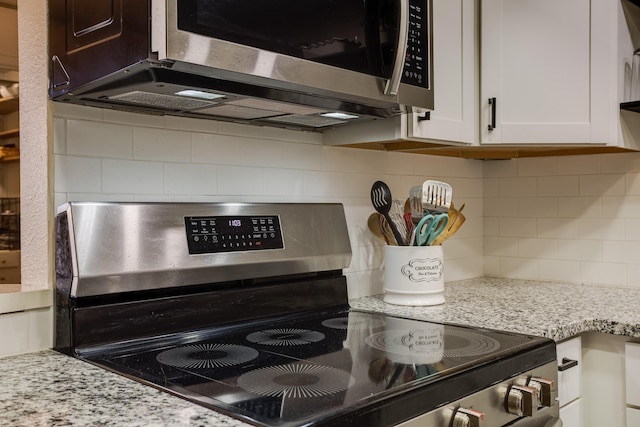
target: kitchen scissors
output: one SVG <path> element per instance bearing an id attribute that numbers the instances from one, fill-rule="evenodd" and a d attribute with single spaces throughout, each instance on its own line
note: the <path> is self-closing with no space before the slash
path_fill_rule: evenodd
<path id="1" fill-rule="evenodd" d="M 436 215 L 430 214 L 425 215 L 418 223 L 416 227 L 416 245 L 421 246 L 429 246 L 435 239 L 445 228 L 449 219 L 448 214 L 444 213 Z"/>

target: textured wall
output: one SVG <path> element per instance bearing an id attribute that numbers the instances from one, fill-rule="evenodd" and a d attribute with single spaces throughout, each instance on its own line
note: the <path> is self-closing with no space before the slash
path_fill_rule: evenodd
<path id="1" fill-rule="evenodd" d="M 50 137 L 51 120 L 48 111 L 48 69 L 47 32 L 47 2 L 39 0 L 21 0 L 18 12 L 20 80 L 20 97 L 21 203 L 22 290 L 26 290 L 46 288 L 52 286 L 52 274 L 53 270 L 52 257 L 52 204 L 49 199 L 51 182 L 49 178 L 51 170 Z"/>

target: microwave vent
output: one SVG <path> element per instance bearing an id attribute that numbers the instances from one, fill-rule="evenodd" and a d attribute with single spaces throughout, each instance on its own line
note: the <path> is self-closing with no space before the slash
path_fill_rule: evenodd
<path id="1" fill-rule="evenodd" d="M 271 122 L 288 124 L 293 125 L 299 125 L 318 128 L 346 123 L 346 121 L 337 119 L 329 118 L 321 116 L 317 116 L 289 115 L 282 116 L 266 119 Z"/>
<path id="2" fill-rule="evenodd" d="M 271 117 L 283 114 L 276 111 L 271 111 L 252 108 L 241 106 L 226 104 L 200 109 L 193 112 L 200 114 L 222 117 L 240 119 L 245 119 L 247 120 Z"/>
<path id="3" fill-rule="evenodd" d="M 216 103 L 178 96 L 140 91 L 132 91 L 121 94 L 110 96 L 108 99 L 123 102 L 147 106 L 162 109 L 167 109 L 179 111 L 190 110 L 212 106 Z"/>

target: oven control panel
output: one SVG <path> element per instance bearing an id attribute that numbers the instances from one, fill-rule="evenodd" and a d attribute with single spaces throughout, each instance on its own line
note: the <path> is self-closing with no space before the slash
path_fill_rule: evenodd
<path id="1" fill-rule="evenodd" d="M 247 251 L 277 249 L 283 249 L 284 247 L 279 216 L 275 215 L 247 216 L 237 215 L 235 216 L 188 216 L 184 217 L 189 254 L 195 255 L 213 253 Z"/>

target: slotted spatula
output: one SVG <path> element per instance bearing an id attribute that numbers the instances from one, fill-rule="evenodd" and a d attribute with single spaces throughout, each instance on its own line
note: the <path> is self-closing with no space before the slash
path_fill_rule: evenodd
<path id="1" fill-rule="evenodd" d="M 422 209 L 432 212 L 440 212 L 444 213 L 448 212 L 451 205 L 452 197 L 452 187 L 450 184 L 440 181 L 432 180 L 428 180 L 423 183 L 422 190 Z"/>

